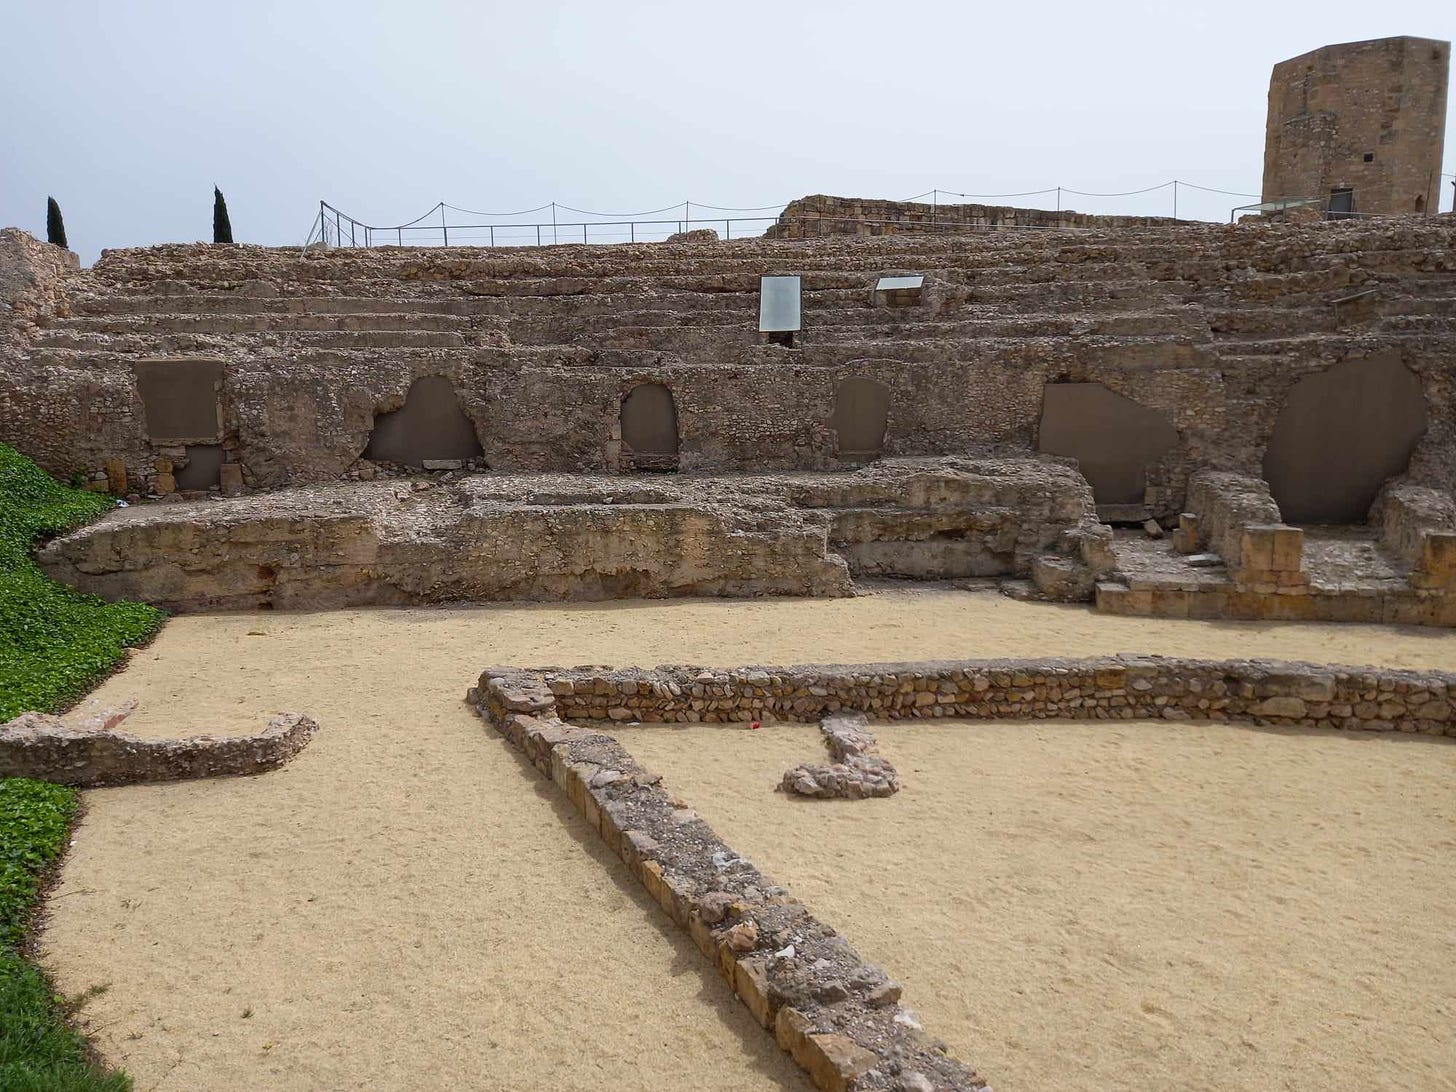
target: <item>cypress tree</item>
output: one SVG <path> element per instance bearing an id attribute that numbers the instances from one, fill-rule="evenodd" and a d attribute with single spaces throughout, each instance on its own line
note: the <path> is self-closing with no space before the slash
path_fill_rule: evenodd
<path id="1" fill-rule="evenodd" d="M 53 197 L 48 197 L 47 212 L 47 239 L 49 243 L 68 249 L 68 244 L 61 212 L 58 204 Z"/>
<path id="2" fill-rule="evenodd" d="M 214 194 L 213 227 L 214 243 L 230 243 L 234 242 L 228 213 L 224 197 L 219 189 L 215 185 Z"/>

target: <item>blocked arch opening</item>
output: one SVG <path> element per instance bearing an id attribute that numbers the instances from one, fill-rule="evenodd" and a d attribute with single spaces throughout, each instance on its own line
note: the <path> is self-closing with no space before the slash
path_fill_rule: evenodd
<path id="1" fill-rule="evenodd" d="M 628 470 L 675 471 L 678 467 L 679 434 L 675 401 L 669 388 L 661 383 L 650 382 L 636 385 L 622 398 L 620 409 L 621 467 Z"/>
<path id="2" fill-rule="evenodd" d="M 874 460 L 882 454 L 886 434 L 890 399 L 890 389 L 878 381 L 852 376 L 840 382 L 836 389 L 834 407 L 830 423 L 836 434 L 835 453 L 838 458 L 859 461 Z"/>
<path id="3" fill-rule="evenodd" d="M 1044 385 L 1043 406 L 1038 431 L 1038 450 L 1043 453 L 1074 457 L 1093 491 L 1095 502 L 1100 505 L 1142 505 L 1145 501 L 1148 469 L 1181 443 L 1175 427 L 1160 413 L 1115 392 L 1101 383 L 1059 381 Z"/>
<path id="4" fill-rule="evenodd" d="M 473 424 L 461 407 L 453 383 L 445 376 L 419 377 L 411 384 L 404 403 L 399 409 L 377 415 L 364 454 L 365 459 L 423 468 L 426 462 L 463 462 L 482 456 L 483 451 Z"/>
<path id="5" fill-rule="evenodd" d="M 1285 521 L 1293 523 L 1363 523 L 1383 481 L 1404 472 L 1428 422 L 1427 408 L 1420 379 L 1396 357 L 1346 361 L 1296 382 L 1280 411 L 1263 460 L 1263 474 Z"/>

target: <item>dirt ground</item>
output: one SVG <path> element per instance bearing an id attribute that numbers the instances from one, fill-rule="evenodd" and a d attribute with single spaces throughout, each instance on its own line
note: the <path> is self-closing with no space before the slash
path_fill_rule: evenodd
<path id="1" fill-rule="evenodd" d="M 845 600 L 691 601 L 180 617 L 97 693 L 102 701 L 142 700 L 128 729 L 152 737 L 257 729 L 276 711 L 305 710 L 320 719 L 321 735 L 289 768 L 252 779 L 92 791 L 42 937 L 43 956 L 67 994 L 104 986 L 84 1012 L 104 1056 L 128 1069 L 144 1089 L 595 1089 L 807 1087 L 769 1039 L 738 1008 L 698 954 L 628 880 L 556 794 L 480 723 L 461 698 L 487 665 L 807 662 L 1137 651 L 1209 656 L 1254 655 L 1419 667 L 1456 665 L 1456 634 L 1391 628 L 1212 623 L 1104 618 L 1082 608 L 1022 604 L 988 594 L 916 589 Z M 1074 787 L 1122 807 L 1106 778 Z M 1385 886 L 1345 891 L 1348 903 L 1384 901 Z M 1119 1056 L 1139 1044 L 1097 1040 L 1101 1054 Z M 966 948 L 958 958 L 978 975 L 984 953 Z M 996 1056 L 968 1046 L 967 1059 L 989 1067 Z M 868 951 L 877 934 L 844 926 Z M 1062 1039 L 1068 1029 L 1043 1026 L 1040 1035 Z M 1406 744 L 1412 760 L 1435 749 Z M 1331 806 L 1347 791 L 1332 781 Z M 1129 753 L 1125 766 L 1154 760 Z"/>
<path id="2" fill-rule="evenodd" d="M 902 981 L 907 1004 L 1000 1092 L 1072 1092 L 1087 1089 L 1434 1090 L 1455 1088 L 1456 936 L 1449 917 L 1456 886 L 1450 867 L 1456 843 L 1456 741 L 1336 732 L 1279 732 L 1203 724 L 946 723 L 878 726 L 881 750 L 902 773 L 903 791 L 884 801 L 805 801 L 771 791 L 784 769 L 824 753 L 814 726 L 636 728 L 617 733 L 629 750 L 691 804 L 734 849 L 752 859 Z"/>

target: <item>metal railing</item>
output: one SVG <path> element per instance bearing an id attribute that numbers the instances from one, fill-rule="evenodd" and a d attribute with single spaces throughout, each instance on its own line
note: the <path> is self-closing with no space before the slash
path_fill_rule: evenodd
<path id="1" fill-rule="evenodd" d="M 304 247 L 318 242 L 341 247 L 414 246 L 485 246 L 489 247 L 660 242 L 673 235 L 705 228 L 721 232 L 719 238 L 727 240 L 760 237 L 774 225 L 787 229 L 781 237 L 797 239 L 824 235 L 945 234 L 1014 230 L 1019 231 L 1077 230 L 1075 225 L 1063 223 L 982 223 L 914 218 L 872 218 L 819 215 L 694 216 L 690 203 L 682 203 L 682 215 L 672 218 L 565 220 L 556 215 L 562 206 L 542 206 L 553 214 L 549 221 L 450 221 L 443 203 L 413 222 L 388 226 L 367 224 L 322 200 Z M 1052 210 L 1028 210 L 1057 217 Z"/>
<path id="2" fill-rule="evenodd" d="M 694 217 L 688 209 L 676 218 L 571 220 L 557 217 L 557 207 L 550 206 L 554 216 L 548 221 L 452 221 L 444 214 L 448 206 L 439 205 L 423 218 L 406 224 L 385 226 L 367 224 L 323 201 L 305 245 L 318 241 L 342 247 L 405 246 L 544 246 L 574 243 L 659 242 L 671 235 L 701 228 L 720 230 L 724 239 L 756 237 L 778 220 L 777 216 Z"/>

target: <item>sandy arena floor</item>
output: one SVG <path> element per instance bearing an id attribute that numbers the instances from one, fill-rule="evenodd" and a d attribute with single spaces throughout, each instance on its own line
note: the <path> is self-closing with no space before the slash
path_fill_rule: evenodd
<path id="1" fill-rule="evenodd" d="M 808 1087 L 675 931 L 555 795 L 463 705 L 463 693 L 485 665 L 799 662 L 1132 651 L 1212 656 L 1255 655 L 1429 667 L 1456 665 L 1456 634 L 1441 631 L 1114 619 L 1080 608 L 1023 604 L 982 593 L 905 590 L 848 600 L 702 601 L 181 617 L 97 693 L 102 700 L 142 699 L 129 730 L 155 736 L 257 729 L 273 712 L 300 708 L 319 717 L 321 735 L 288 769 L 256 778 L 87 792 L 88 813 L 51 903 L 43 953 L 66 993 L 107 986 L 84 1010 L 100 1049 L 136 1076 L 138 1089 L 619 1089 Z M 1146 1066 L 1138 1043 L 1098 1043 L 1101 1057 Z M 1288 837 L 1286 825 L 1249 814 L 1258 841 Z M 1342 892 L 1350 905 L 1388 899 L 1384 884 Z M 1365 782 L 1352 770 L 1352 787 L 1331 779 L 1330 808 Z M 1076 790 L 1114 803 L 1116 787 L 1102 780 Z M 1406 744 L 1401 755 L 1445 755 L 1429 745 Z M 870 951 L 880 937 L 843 924 Z M 1425 1012 L 1433 1028 L 1450 1019 L 1450 1008 Z M 964 1052 L 984 1068 L 997 1061 L 985 1050 Z M 1063 1041 L 1076 1029 L 1045 1027 L 1044 1034 Z M 961 957 L 971 972 L 985 961 L 975 952 Z M 1133 754 L 1118 772 L 1154 759 Z M 1444 850 L 1429 836 L 1422 852 Z"/>
<path id="2" fill-rule="evenodd" d="M 1456 742 L 1336 733 L 1290 733 L 1196 724 L 1073 725 L 948 722 L 878 728 L 881 749 L 900 770 L 906 787 L 890 800 L 805 802 L 770 790 L 787 767 L 824 754 L 814 726 L 643 728 L 620 731 L 624 745 L 694 806 L 732 847 L 754 860 L 905 983 L 907 1002 L 1000 1092 L 1071 1092 L 1086 1089 L 1456 1089 L 1456 933 L 1449 914 L 1456 887 L 1450 868 L 1456 843 Z"/>

